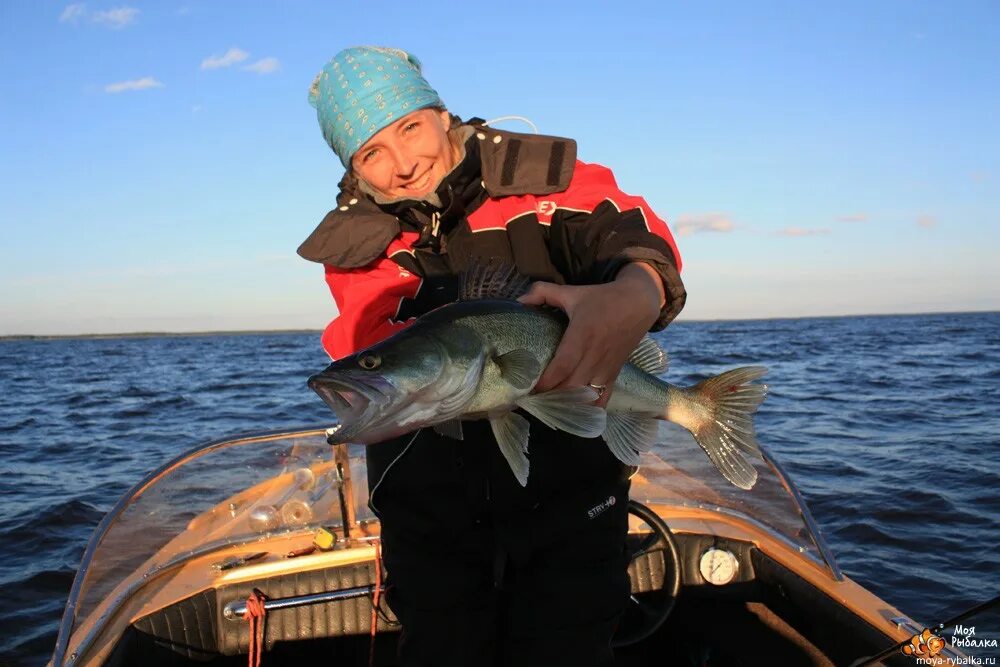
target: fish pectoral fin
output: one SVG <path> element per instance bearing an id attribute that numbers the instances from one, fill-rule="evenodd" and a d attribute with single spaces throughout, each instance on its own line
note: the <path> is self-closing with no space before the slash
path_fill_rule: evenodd
<path id="1" fill-rule="evenodd" d="M 662 347 L 647 334 L 642 339 L 630 355 L 628 362 L 632 364 L 641 370 L 654 375 L 659 375 L 667 370 L 669 363 L 669 357 Z"/>
<path id="2" fill-rule="evenodd" d="M 433 426 L 433 430 L 440 435 L 461 441 L 463 439 L 463 431 L 461 421 L 457 419 L 437 424 Z"/>
<path id="3" fill-rule="evenodd" d="M 604 433 L 603 437 L 612 453 L 623 463 L 634 466 L 639 465 L 640 452 L 649 451 L 655 442 L 659 427 L 659 421 L 648 416 L 629 413 L 612 413 L 607 415 L 607 427 Z"/>
<path id="4" fill-rule="evenodd" d="M 529 472 L 529 461 L 527 457 L 530 423 L 523 417 L 511 411 L 502 415 L 491 416 L 490 421 L 491 428 L 500 448 L 501 452 L 508 463 L 515 477 L 522 486 L 526 486 Z"/>
<path id="5" fill-rule="evenodd" d="M 504 380 L 514 387 L 522 390 L 529 389 L 541 374 L 541 364 L 533 353 L 525 349 L 516 349 L 494 358 L 494 362 L 498 365 Z"/>
<path id="6" fill-rule="evenodd" d="M 597 398 L 596 392 L 588 386 L 568 389 L 560 389 L 522 397 L 515 403 L 550 427 L 583 437 L 593 438 L 602 435 L 606 428 L 606 413 L 604 409 L 592 404 Z"/>

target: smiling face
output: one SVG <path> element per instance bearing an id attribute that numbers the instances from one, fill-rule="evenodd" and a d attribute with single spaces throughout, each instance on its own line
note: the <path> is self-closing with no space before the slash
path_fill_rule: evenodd
<path id="1" fill-rule="evenodd" d="M 356 175 L 387 199 L 418 199 L 433 191 L 444 177 L 455 165 L 459 152 L 449 139 L 450 116 L 446 110 L 422 109 L 411 113 L 379 131 L 352 156 L 351 165 Z"/>

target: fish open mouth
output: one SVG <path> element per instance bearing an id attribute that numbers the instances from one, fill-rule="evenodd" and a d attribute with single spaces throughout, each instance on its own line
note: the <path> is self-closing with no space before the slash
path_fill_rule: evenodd
<path id="1" fill-rule="evenodd" d="M 386 402 L 388 383 L 380 377 L 362 378 L 339 374 L 331 375 L 320 373 L 309 378 L 308 386 L 316 392 L 337 416 L 342 426 L 338 433 L 339 437 L 347 437 L 359 433 L 377 419 L 381 407 Z"/>

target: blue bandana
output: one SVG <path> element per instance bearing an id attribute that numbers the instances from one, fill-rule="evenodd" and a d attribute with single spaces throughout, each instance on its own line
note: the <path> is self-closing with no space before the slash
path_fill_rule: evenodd
<path id="1" fill-rule="evenodd" d="M 401 50 L 381 47 L 352 47 L 339 52 L 315 78 L 309 92 L 309 102 L 317 111 L 318 119 L 324 138 L 347 169 L 354 153 L 379 131 L 400 118 L 419 109 L 444 106 L 437 93 L 421 75 L 421 67 L 417 58 Z"/>

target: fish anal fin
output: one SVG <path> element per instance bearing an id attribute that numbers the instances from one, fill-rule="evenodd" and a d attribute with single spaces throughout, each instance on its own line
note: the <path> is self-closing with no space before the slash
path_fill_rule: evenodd
<path id="1" fill-rule="evenodd" d="M 604 433 L 603 437 L 612 453 L 621 461 L 628 465 L 639 465 L 639 453 L 651 449 L 656 440 L 659 428 L 659 421 L 652 417 L 631 413 L 609 413 L 607 417 L 607 427 Z"/>

